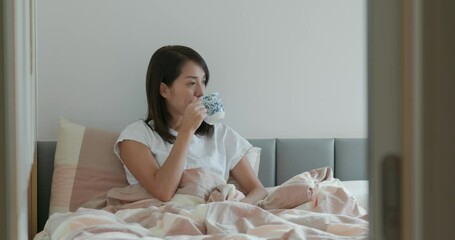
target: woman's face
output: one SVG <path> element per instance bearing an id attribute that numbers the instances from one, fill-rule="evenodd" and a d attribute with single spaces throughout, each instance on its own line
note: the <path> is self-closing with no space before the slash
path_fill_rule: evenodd
<path id="1" fill-rule="evenodd" d="M 192 102 L 195 97 L 199 98 L 205 94 L 206 75 L 203 69 L 198 64 L 193 61 L 189 61 L 183 65 L 181 73 L 177 78 L 171 85 L 169 88 L 165 83 L 161 83 L 160 92 L 161 94 L 166 100 L 167 109 L 173 118 L 177 118 L 181 116 L 188 104 Z"/>

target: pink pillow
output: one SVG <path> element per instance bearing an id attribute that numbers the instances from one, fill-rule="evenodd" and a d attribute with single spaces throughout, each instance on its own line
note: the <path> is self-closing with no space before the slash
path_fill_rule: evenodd
<path id="1" fill-rule="evenodd" d="M 65 212 L 77 210 L 83 203 L 92 198 L 104 194 L 110 189 L 114 187 L 118 187 L 127 186 L 126 175 L 123 166 L 112 150 L 119 133 L 97 129 L 89 128 L 69 121 L 60 117 L 58 138 L 55 156 L 54 169 L 51 192 L 50 209 L 50 215 L 56 212 Z"/>

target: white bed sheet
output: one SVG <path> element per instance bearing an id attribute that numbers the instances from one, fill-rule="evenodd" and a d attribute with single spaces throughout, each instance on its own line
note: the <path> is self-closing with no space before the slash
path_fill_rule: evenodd
<path id="1" fill-rule="evenodd" d="M 368 211 L 369 195 L 369 181 L 367 180 L 353 180 L 351 181 L 342 181 L 343 184 L 347 189 L 357 200 L 358 201 L 359 205 Z"/>

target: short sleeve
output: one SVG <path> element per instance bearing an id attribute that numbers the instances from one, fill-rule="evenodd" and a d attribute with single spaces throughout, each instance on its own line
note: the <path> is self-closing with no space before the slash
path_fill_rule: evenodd
<path id="1" fill-rule="evenodd" d="M 246 139 L 242 137 L 230 127 L 226 126 L 225 139 L 225 148 L 226 156 L 229 167 L 231 171 L 252 146 Z"/>
<path id="2" fill-rule="evenodd" d="M 146 127 L 145 122 L 141 121 L 137 121 L 133 123 L 132 123 L 125 128 L 120 134 L 114 146 L 114 152 L 120 160 L 120 151 L 118 145 L 121 142 L 125 140 L 133 140 L 141 143 L 150 148 L 150 145 L 147 126 Z"/>

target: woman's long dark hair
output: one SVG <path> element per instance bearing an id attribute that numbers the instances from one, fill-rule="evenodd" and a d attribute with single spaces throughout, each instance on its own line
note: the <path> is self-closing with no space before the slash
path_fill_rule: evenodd
<path id="1" fill-rule="evenodd" d="M 204 71 L 206 75 L 205 85 L 207 85 L 209 80 L 209 71 L 207 65 L 202 57 L 195 51 L 189 47 L 174 45 L 172 46 L 165 46 L 160 48 L 153 54 L 149 63 L 146 78 L 146 88 L 148 108 L 148 113 L 145 122 L 148 124 L 150 120 L 154 120 L 154 130 L 162 137 L 164 141 L 171 143 L 175 142 L 176 136 L 173 136 L 169 131 L 169 121 L 170 115 L 166 106 L 165 100 L 160 93 L 160 84 L 163 83 L 170 87 L 175 80 L 181 73 L 184 64 L 189 61 L 193 61 L 198 64 Z M 196 134 L 211 136 L 213 132 L 213 126 L 203 122 L 196 131 Z"/>

